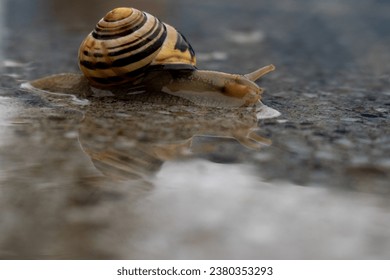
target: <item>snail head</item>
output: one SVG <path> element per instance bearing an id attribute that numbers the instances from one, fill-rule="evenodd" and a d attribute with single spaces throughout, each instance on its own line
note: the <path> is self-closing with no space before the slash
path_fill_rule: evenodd
<path id="1" fill-rule="evenodd" d="M 258 86 L 255 82 L 263 76 L 276 69 L 272 64 L 261 68 L 255 71 L 245 75 L 231 75 L 231 77 L 226 79 L 223 90 L 224 94 L 231 97 L 238 98 L 244 101 L 246 105 L 255 104 L 263 92 L 263 89 Z"/>

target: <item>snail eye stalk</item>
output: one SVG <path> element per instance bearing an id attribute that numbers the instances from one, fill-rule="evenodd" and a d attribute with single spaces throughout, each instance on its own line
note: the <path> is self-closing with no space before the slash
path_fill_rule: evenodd
<path id="1" fill-rule="evenodd" d="M 249 79 L 249 80 L 254 82 L 256 81 L 263 76 L 275 70 L 275 66 L 271 64 L 263 67 L 255 71 L 245 75 L 244 76 Z"/>

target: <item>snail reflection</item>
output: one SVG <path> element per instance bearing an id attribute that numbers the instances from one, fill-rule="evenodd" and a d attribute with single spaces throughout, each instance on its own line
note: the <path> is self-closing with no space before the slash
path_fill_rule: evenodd
<path id="1" fill-rule="evenodd" d="M 247 108 L 233 109 L 220 111 L 214 108 L 191 106 L 170 106 L 154 104 L 147 106 L 138 106 L 142 103 L 133 102 L 132 107 L 125 101 L 119 101 L 105 102 L 91 103 L 79 130 L 79 141 L 83 150 L 91 159 L 96 168 L 105 175 L 115 179 L 139 179 L 144 180 L 158 172 L 165 161 L 197 157 L 205 157 L 214 153 L 223 146 L 228 147 L 235 145 L 236 151 L 230 150 L 225 153 L 238 153 L 239 149 L 248 149 L 256 151 L 267 145 L 271 144 L 271 140 L 261 137 L 258 133 L 258 108 Z"/>

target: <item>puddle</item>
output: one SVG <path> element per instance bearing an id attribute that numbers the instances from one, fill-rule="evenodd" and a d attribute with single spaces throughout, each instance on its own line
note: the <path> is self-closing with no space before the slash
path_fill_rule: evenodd
<path id="1" fill-rule="evenodd" d="M 176 225 L 159 220 L 148 225 L 144 223 L 138 211 L 148 211 L 148 204 L 161 203 L 157 189 L 185 188 L 200 179 L 203 168 L 209 169 L 208 164 L 227 166 L 230 174 L 226 176 L 224 169 L 217 168 L 208 180 L 218 185 L 222 183 L 221 179 L 228 180 L 240 188 L 242 183 L 247 184 L 233 174 L 246 174 L 248 156 L 258 153 L 272 145 L 271 139 L 262 135 L 259 120 L 279 116 L 278 112 L 262 104 L 257 107 L 241 108 L 214 108 L 191 105 L 152 103 L 124 100 L 109 96 L 81 99 L 73 95 L 32 90 L 25 83 L 19 91 L 39 106 L 23 105 L 7 118 L 8 123 L 4 130 L 6 137 L 0 142 L 2 162 L 0 201 L 3 224 L 0 255 L 5 258 L 81 258 L 85 257 L 102 258 L 131 258 L 137 256 L 119 249 L 117 241 L 109 250 L 104 246 L 95 246 L 91 242 L 106 244 L 118 226 L 123 228 L 130 239 L 121 239 L 121 248 L 133 247 L 131 239 L 139 235 L 149 236 L 144 227 L 176 227 Z M 154 242 L 161 243 L 161 238 L 151 239 L 149 245 L 144 244 L 146 240 L 137 240 L 135 245 L 138 256 L 153 257 L 148 252 Z M 193 161 L 195 173 L 179 169 L 175 170 L 172 166 L 192 166 Z M 47 216 L 46 220 L 38 224 L 25 222 L 36 220 L 38 216 Z M 21 240 L 31 237 L 36 241 L 32 245 Z M 113 214 L 117 217 L 128 221 L 123 223 L 111 218 Z M 144 248 L 144 254 L 139 254 L 140 246 Z M 166 208 L 167 214 L 176 208 Z M 124 212 L 119 216 L 117 211 L 122 208 Z M 10 239 L 12 234 L 18 246 Z M 87 240 L 80 236 L 80 229 Z M 13 234 L 23 228 L 18 235 Z M 203 193 L 205 186 L 201 181 Z"/>

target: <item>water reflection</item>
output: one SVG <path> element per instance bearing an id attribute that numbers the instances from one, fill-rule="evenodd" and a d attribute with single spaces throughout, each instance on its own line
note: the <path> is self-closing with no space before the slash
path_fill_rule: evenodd
<path id="1" fill-rule="evenodd" d="M 272 144 L 270 140 L 259 135 L 258 120 L 258 108 L 247 108 L 223 109 L 193 106 L 182 106 L 154 104 L 130 104 L 124 101 L 106 100 L 92 101 L 79 128 L 79 141 L 84 152 L 88 154 L 96 168 L 100 170 L 104 175 L 117 179 L 145 179 L 157 173 L 165 161 L 183 159 L 193 157 L 202 157 L 214 161 L 226 163 L 239 161 L 238 155 L 243 147 L 256 151 L 262 147 Z"/>

